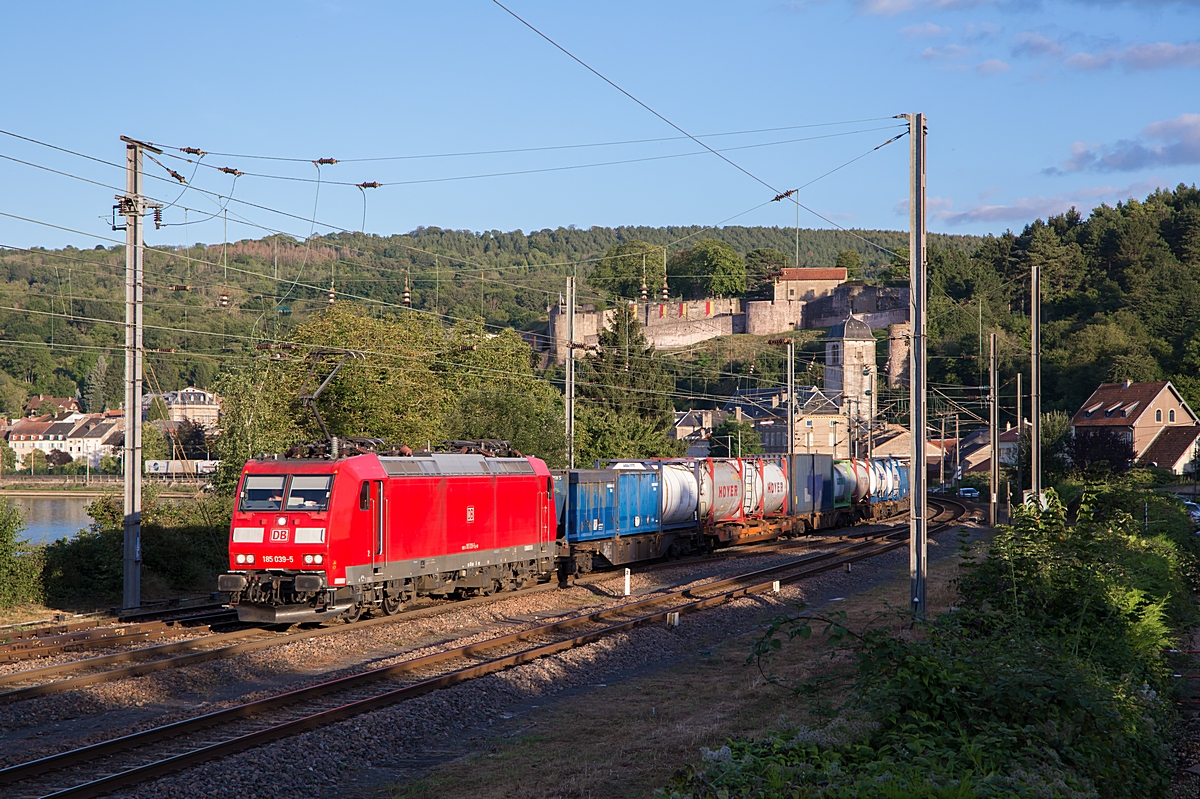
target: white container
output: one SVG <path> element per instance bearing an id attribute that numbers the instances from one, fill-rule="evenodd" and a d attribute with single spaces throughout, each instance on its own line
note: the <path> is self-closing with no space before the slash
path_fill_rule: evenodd
<path id="1" fill-rule="evenodd" d="M 662 496 L 662 507 L 661 518 L 664 525 L 676 524 L 693 519 L 696 512 L 699 499 L 699 492 L 692 466 L 684 464 L 663 464 L 661 468 Z"/>
<path id="2" fill-rule="evenodd" d="M 787 476 L 777 463 L 762 463 L 762 475 L 756 485 L 761 486 L 762 498 L 762 513 L 778 513 L 782 508 L 787 500 Z M 758 463 L 751 463 L 749 467 L 757 471 Z M 758 500 L 755 505 L 751 510 L 758 510 Z"/>
<path id="3" fill-rule="evenodd" d="M 701 461 L 700 468 L 699 511 L 701 519 L 708 519 L 711 511 L 713 521 L 722 521 L 737 517 L 742 509 L 743 496 L 745 489 L 742 476 L 738 468 L 739 462 L 735 460 Z"/>

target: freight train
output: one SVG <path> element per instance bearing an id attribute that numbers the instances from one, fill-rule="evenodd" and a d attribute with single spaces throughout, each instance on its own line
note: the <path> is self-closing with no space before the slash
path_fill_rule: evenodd
<path id="1" fill-rule="evenodd" d="M 229 572 L 218 577 L 218 590 L 228 592 L 241 620 L 271 625 L 353 618 L 370 609 L 393 615 L 416 597 L 489 594 L 579 572 L 789 535 L 807 534 L 901 512 L 908 503 L 908 466 L 894 459 L 836 461 L 821 455 L 732 459 L 691 459 L 612 462 L 606 468 L 552 471 L 537 457 L 497 457 L 486 450 L 386 455 L 370 452 L 332 459 L 267 455 L 249 461 L 243 469 L 230 531 Z"/>

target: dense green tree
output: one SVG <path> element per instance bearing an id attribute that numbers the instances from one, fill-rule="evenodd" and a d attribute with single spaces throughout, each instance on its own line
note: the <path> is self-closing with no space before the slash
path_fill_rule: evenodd
<path id="1" fill-rule="evenodd" d="M 146 421 L 170 420 L 170 412 L 165 402 L 161 396 L 156 395 L 151 398 L 150 406 L 146 417 Z"/>
<path id="2" fill-rule="evenodd" d="M 748 297 L 763 299 L 771 299 L 773 295 L 773 287 L 776 278 L 782 270 L 791 264 L 788 254 L 772 248 L 758 248 L 747 253 L 745 257 L 746 281 L 746 293 Z"/>
<path id="3" fill-rule="evenodd" d="M 663 256 L 666 249 L 637 239 L 619 244 L 609 249 L 595 265 L 588 279 L 589 285 L 597 291 L 607 296 L 633 300 L 640 299 L 642 286 L 646 285 L 648 296 L 657 296 L 660 292 L 663 280 Z"/>
<path id="4" fill-rule="evenodd" d="M 579 360 L 577 378 L 577 393 L 581 400 L 577 421 L 577 464 L 598 458 L 623 458 L 656 457 L 682 453 L 681 443 L 666 438 L 674 422 L 674 408 L 671 398 L 675 380 L 647 340 L 630 306 L 623 304 L 614 310 L 612 320 L 600 336 L 598 353 Z"/>
<path id="5" fill-rule="evenodd" d="M 90 413 L 97 413 L 102 412 L 106 409 L 105 396 L 105 388 L 107 377 L 107 359 L 101 354 L 87 376 L 83 391 L 84 411 Z"/>
<path id="6" fill-rule="evenodd" d="M 19 383 L 6 373 L 0 371 L 0 415 L 9 418 L 17 418 L 22 415 L 28 394 L 26 387 Z"/>
<path id="7" fill-rule="evenodd" d="M 4 474 L 12 474 L 16 469 L 16 454 L 14 450 L 4 442 L 0 442 L 0 468 Z"/>
<path id="8" fill-rule="evenodd" d="M 848 279 L 853 280 L 859 279 L 862 275 L 862 259 L 858 252 L 851 250 L 843 250 L 838 256 L 835 266 L 846 269 Z"/>
<path id="9" fill-rule="evenodd" d="M 676 253 L 668 262 L 667 268 L 669 285 L 673 294 L 695 299 L 710 296 L 740 296 L 746 292 L 746 266 L 735 250 L 724 242 L 713 239 L 703 239 L 690 248 Z"/>

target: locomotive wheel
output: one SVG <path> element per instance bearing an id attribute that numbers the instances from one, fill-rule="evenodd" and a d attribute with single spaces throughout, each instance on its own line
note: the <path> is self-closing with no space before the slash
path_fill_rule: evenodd
<path id="1" fill-rule="evenodd" d="M 400 598 L 389 593 L 385 592 L 381 602 L 383 613 L 388 616 L 394 615 L 398 613 L 402 604 Z"/>
<path id="2" fill-rule="evenodd" d="M 346 623 L 353 623 L 359 620 L 363 612 L 363 608 L 361 604 L 355 604 L 341 615 L 341 617 Z"/>

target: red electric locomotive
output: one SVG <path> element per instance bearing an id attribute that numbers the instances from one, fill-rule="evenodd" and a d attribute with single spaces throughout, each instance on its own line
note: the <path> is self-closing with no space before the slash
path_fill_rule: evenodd
<path id="1" fill-rule="evenodd" d="M 218 589 L 229 592 L 241 620 L 259 623 L 288 623 L 358 617 L 365 609 L 378 608 L 390 615 L 418 595 L 485 594 L 551 578 L 558 549 L 552 478 L 544 462 L 534 457 L 489 457 L 481 454 L 425 453 L 395 458 L 368 453 L 335 460 L 265 456 L 248 462 L 243 469 L 230 535 L 230 572 L 219 577 Z"/>

